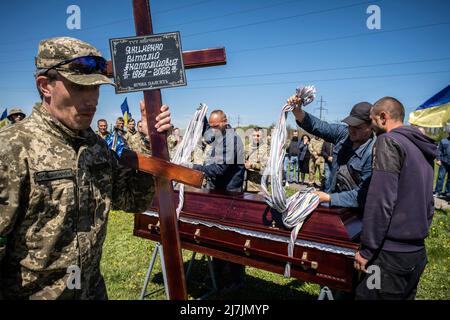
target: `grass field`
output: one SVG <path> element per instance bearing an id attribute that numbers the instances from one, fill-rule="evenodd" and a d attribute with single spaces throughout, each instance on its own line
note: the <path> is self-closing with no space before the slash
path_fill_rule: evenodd
<path id="1" fill-rule="evenodd" d="M 155 243 L 132 235 L 133 225 L 133 215 L 123 212 L 113 212 L 109 216 L 108 233 L 104 248 L 101 266 L 108 290 L 109 298 L 129 300 L 138 299 Z M 426 300 L 441 299 L 450 300 L 450 211 L 436 211 L 429 237 L 426 242 L 429 262 L 420 282 L 417 298 Z M 246 287 L 240 291 L 231 295 L 212 295 L 209 299 L 278 299 L 282 300 L 295 299 L 303 300 L 316 299 L 320 290 L 318 285 L 299 281 L 294 279 L 287 279 L 280 275 L 253 268 L 246 267 Z M 161 270 L 158 262 L 153 277 L 149 284 L 148 291 L 157 291 L 147 298 L 151 299 L 165 299 Z M 206 261 L 198 254 L 192 272 L 191 279 L 201 281 L 208 272 Z M 189 299 L 196 299 L 209 290 L 205 287 L 198 284 L 188 283 L 188 291 Z M 188 251 L 182 251 L 186 269 L 192 253 Z"/>

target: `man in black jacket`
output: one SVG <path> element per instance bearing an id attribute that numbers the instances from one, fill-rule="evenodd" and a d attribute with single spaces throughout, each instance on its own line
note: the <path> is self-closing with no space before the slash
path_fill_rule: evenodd
<path id="1" fill-rule="evenodd" d="M 323 189 L 324 190 L 328 190 L 328 189 L 330 185 L 330 178 L 331 168 L 333 160 L 333 147 L 332 143 L 325 141 L 324 141 L 321 154 L 324 159 L 324 174 L 322 183 Z"/>
<path id="2" fill-rule="evenodd" d="M 243 144 L 240 138 L 228 123 L 226 115 L 222 110 L 215 110 L 211 112 L 208 123 L 205 123 L 205 129 L 204 138 L 207 143 L 211 145 L 211 152 L 206 157 L 204 165 L 194 164 L 192 168 L 204 172 L 208 180 L 208 189 L 220 191 L 235 192 L 242 192 L 245 172 L 245 154 Z"/>
<path id="3" fill-rule="evenodd" d="M 288 158 L 288 168 L 285 169 L 286 178 L 289 184 L 295 183 L 298 184 L 298 164 L 299 150 L 298 131 L 294 129 L 293 134 L 293 135 L 288 147 L 286 149 L 286 155 Z"/>
<path id="4" fill-rule="evenodd" d="M 394 98 L 386 97 L 376 102 L 370 112 L 374 129 L 378 135 L 374 149 L 373 172 L 365 204 L 360 250 L 355 254 L 355 268 L 366 273 L 369 267 L 371 273 L 375 271 L 374 275 L 367 273 L 356 290 L 356 299 L 414 299 L 420 277 L 427 263 L 427 257 L 424 241 L 427 236 L 434 212 L 433 189 L 433 164 L 436 154 L 436 147 L 433 140 L 424 135 L 417 129 L 403 124 L 405 112 L 402 104 Z M 369 284 L 378 269 L 379 286 Z"/>
<path id="5" fill-rule="evenodd" d="M 223 192 L 242 192 L 245 172 L 245 156 L 243 144 L 240 138 L 228 123 L 226 115 L 222 110 L 215 110 L 210 113 L 209 123 L 205 123 L 205 128 L 204 138 L 207 143 L 211 145 L 211 151 L 206 157 L 204 165 L 194 164 L 192 168 L 204 172 L 208 182 L 206 188 Z M 232 278 L 232 282 L 222 290 L 229 292 L 242 288 L 245 276 L 245 266 L 214 258 L 213 263 L 216 276 L 220 277 L 224 268 L 228 263 Z M 221 284 L 220 278 L 219 281 L 219 287 L 226 286 Z"/>

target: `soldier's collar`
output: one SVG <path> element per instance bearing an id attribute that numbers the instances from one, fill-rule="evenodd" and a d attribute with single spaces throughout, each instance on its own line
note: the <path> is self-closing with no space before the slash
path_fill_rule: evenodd
<path id="1" fill-rule="evenodd" d="M 75 144 L 80 144 L 84 142 L 91 144 L 95 136 L 95 134 L 91 128 L 86 130 L 82 130 L 77 133 L 70 129 L 58 120 L 52 116 L 48 110 L 42 105 L 35 106 L 33 112 L 37 114 L 41 119 L 40 123 L 47 126 L 51 129 L 53 134 L 63 139 Z"/>

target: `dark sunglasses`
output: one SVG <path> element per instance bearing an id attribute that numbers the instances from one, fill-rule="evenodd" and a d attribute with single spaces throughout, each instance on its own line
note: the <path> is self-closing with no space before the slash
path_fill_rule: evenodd
<path id="1" fill-rule="evenodd" d="M 80 57 L 64 61 L 61 62 L 47 69 L 46 72 L 52 69 L 58 70 L 68 70 L 76 72 L 82 74 L 91 74 L 96 73 L 107 74 L 107 65 L 106 61 L 103 57 L 95 56 L 83 56 L 85 57 Z"/>

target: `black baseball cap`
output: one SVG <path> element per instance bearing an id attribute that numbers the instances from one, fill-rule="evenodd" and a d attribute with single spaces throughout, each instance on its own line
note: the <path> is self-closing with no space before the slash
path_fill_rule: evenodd
<path id="1" fill-rule="evenodd" d="M 342 120 L 342 121 L 350 126 L 358 126 L 364 123 L 370 123 L 371 121 L 370 115 L 370 111 L 373 105 L 367 102 L 361 102 L 355 105 L 354 105 L 351 111 L 349 116 Z"/>

